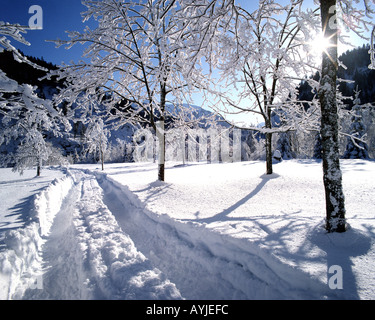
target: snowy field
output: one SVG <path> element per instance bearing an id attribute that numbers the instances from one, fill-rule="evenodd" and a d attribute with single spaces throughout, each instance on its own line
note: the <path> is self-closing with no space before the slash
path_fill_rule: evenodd
<path id="1" fill-rule="evenodd" d="M 22 177 L 8 169 L 0 169 L 0 299 L 253 299 L 375 299 L 375 200 L 374 182 L 375 174 L 375 162 L 358 160 L 344 160 L 342 164 L 349 231 L 344 234 L 327 234 L 323 228 L 325 212 L 321 162 L 293 160 L 275 165 L 273 175 L 265 176 L 265 162 L 247 162 L 228 164 L 191 164 L 184 166 L 174 163 L 167 163 L 166 183 L 156 181 L 158 167 L 152 163 L 142 163 L 107 165 L 102 173 L 98 165 L 72 166 L 68 169 L 51 168 L 42 172 L 42 177 L 34 179 L 35 171 L 26 171 Z"/>

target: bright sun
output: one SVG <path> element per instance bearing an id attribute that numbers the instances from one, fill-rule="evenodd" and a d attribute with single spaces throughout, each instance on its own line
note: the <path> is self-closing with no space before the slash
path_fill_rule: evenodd
<path id="1" fill-rule="evenodd" d="M 311 51 L 314 55 L 317 55 L 321 56 L 323 52 L 326 52 L 327 50 L 331 45 L 329 39 L 324 37 L 323 35 L 319 35 L 310 43 Z"/>

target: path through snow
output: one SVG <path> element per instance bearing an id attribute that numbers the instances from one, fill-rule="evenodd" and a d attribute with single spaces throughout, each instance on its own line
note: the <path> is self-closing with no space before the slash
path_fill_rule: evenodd
<path id="1" fill-rule="evenodd" d="M 100 185 L 105 189 L 104 200 L 113 213 L 121 226 L 131 237 L 135 242 L 138 248 L 149 258 L 151 262 L 165 272 L 168 276 L 178 287 L 185 299 L 209 299 L 213 300 L 224 299 L 245 299 L 267 297 L 276 298 L 281 296 L 279 292 L 273 292 L 269 286 L 255 276 L 241 264 L 216 255 L 211 251 L 208 244 L 204 243 L 202 239 L 192 240 L 186 230 L 177 228 L 173 220 L 167 219 L 163 221 L 155 217 L 150 213 L 141 208 L 137 207 L 129 200 L 128 195 L 123 186 L 118 185 L 102 176 Z M 222 242 L 220 245 L 225 246 Z"/>
<path id="2" fill-rule="evenodd" d="M 330 290 L 326 284 L 309 273 L 286 262 L 264 248 L 246 238 L 234 237 L 202 223 L 153 212 L 147 204 L 110 174 L 76 168 L 68 171 L 66 176 L 57 180 L 35 198 L 35 216 L 24 229 L 10 231 L 6 238 L 7 250 L 0 253 L 0 287 L 6 288 L 8 299 L 214 299 L 336 299 L 342 297 L 339 291 Z M 151 186 L 157 190 L 165 185 L 155 181 Z M 316 232 L 317 242 L 323 239 Z M 8 261 L 17 262 L 11 268 Z"/>
<path id="3" fill-rule="evenodd" d="M 28 299 L 176 299 L 181 297 L 175 286 L 156 268 L 152 266 L 149 260 L 135 248 L 133 241 L 119 227 L 116 220 L 102 200 L 103 193 L 94 176 L 77 171 L 72 173 L 74 185 L 63 202 L 61 209 L 57 215 L 46 242 L 43 248 L 44 273 L 42 290 L 28 289 L 23 298 Z"/>
<path id="4" fill-rule="evenodd" d="M 85 170 L 70 170 L 70 176 L 74 182 L 71 189 L 62 204 L 43 247 L 43 289 L 27 289 L 22 299 L 215 299 L 318 299 L 323 297 L 324 287 L 318 282 L 312 280 L 309 275 L 286 269 L 272 257 L 264 256 L 245 241 L 224 236 L 204 228 L 200 225 L 189 222 L 178 221 L 169 217 L 156 215 L 146 209 L 125 186 L 119 184 L 106 175 Z M 293 274 L 292 283 L 285 280 L 286 274 Z M 297 282 L 304 284 L 298 288 Z"/>
<path id="5" fill-rule="evenodd" d="M 184 298 L 192 299 L 320 299 L 325 297 L 338 298 L 335 294 L 327 289 L 326 285 L 321 283 L 307 274 L 286 265 L 259 249 L 257 245 L 253 246 L 245 239 L 238 239 L 210 230 L 204 225 L 197 223 L 173 219 L 166 215 L 159 215 L 149 211 L 127 187 L 117 182 L 109 176 L 100 173 L 96 173 L 99 182 L 104 191 L 104 201 L 108 206 L 125 232 L 133 239 L 137 247 L 176 284 Z"/>

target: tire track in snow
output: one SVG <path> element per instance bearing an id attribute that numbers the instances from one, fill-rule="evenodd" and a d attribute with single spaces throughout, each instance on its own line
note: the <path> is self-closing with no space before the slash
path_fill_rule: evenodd
<path id="1" fill-rule="evenodd" d="M 291 267 L 273 256 L 271 252 L 265 250 L 245 239 L 237 239 L 209 229 L 204 225 L 191 222 L 178 221 L 166 215 L 158 215 L 148 210 L 145 205 L 127 187 L 112 179 L 106 174 L 94 172 L 104 193 L 104 201 L 112 212 L 125 232 L 130 235 L 138 249 L 150 259 L 177 287 L 186 299 L 210 299 L 214 300 L 247 299 L 339 299 L 338 294 L 330 289 L 323 283 L 300 270 Z"/>
<path id="2" fill-rule="evenodd" d="M 44 273 L 42 278 L 41 289 L 30 289 L 25 292 L 24 299 L 54 299 L 63 300 L 67 299 L 71 300 L 86 299 L 92 298 L 89 290 L 86 284 L 86 278 L 83 259 L 83 253 L 76 239 L 76 231 L 73 222 L 76 209 L 76 205 L 80 197 L 80 182 L 72 187 L 63 202 L 60 210 L 52 224 L 51 231 L 43 248 Z"/>
<path id="3" fill-rule="evenodd" d="M 65 199 L 55 219 L 50 233 L 43 248 L 43 258 L 45 262 L 46 272 L 43 278 L 43 291 L 28 290 L 23 298 L 30 299 L 177 299 L 183 297 L 189 299 L 272 299 L 319 298 L 319 294 L 309 293 L 310 283 L 299 289 L 284 281 L 277 273 L 285 271 L 284 267 L 276 264 L 256 248 L 249 248 L 249 243 L 244 243 L 209 230 L 202 225 L 196 225 L 175 220 L 167 216 L 160 216 L 148 211 L 145 207 L 127 187 L 121 185 L 105 175 L 88 171 L 72 170 L 71 175 L 75 184 Z"/>
<path id="4" fill-rule="evenodd" d="M 53 223 L 50 234 L 43 248 L 43 258 L 46 271 L 43 277 L 42 290 L 27 290 L 23 299 L 179 299 L 181 296 L 174 284 L 169 281 L 160 270 L 156 268 L 137 250 L 129 236 L 124 233 L 118 225 L 116 220 L 102 200 L 103 194 L 94 176 L 73 170 L 71 174 L 75 181 L 75 185 L 65 199 L 62 206 Z"/>
<path id="5" fill-rule="evenodd" d="M 96 174 L 100 185 L 104 192 L 104 201 L 117 219 L 119 224 L 126 233 L 130 235 L 138 249 L 144 254 L 175 283 L 184 298 L 202 300 L 259 299 L 281 299 L 286 298 L 277 289 L 255 276 L 252 272 L 237 261 L 226 259 L 225 257 L 214 254 L 204 240 L 205 236 L 202 234 L 193 241 L 191 236 L 179 228 L 173 227 L 174 222 L 178 225 L 178 221 L 163 222 L 159 217 L 151 218 L 146 209 L 135 206 L 127 195 L 131 192 L 103 174 Z M 256 255 L 251 258 L 261 260 Z M 222 242 L 223 246 L 228 245 Z M 208 234 L 210 231 L 205 230 Z"/>

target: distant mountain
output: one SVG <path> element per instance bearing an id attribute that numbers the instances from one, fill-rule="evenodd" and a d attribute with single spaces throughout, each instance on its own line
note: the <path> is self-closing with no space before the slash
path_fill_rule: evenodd
<path id="1" fill-rule="evenodd" d="M 40 80 L 46 76 L 47 72 L 35 68 L 25 63 L 21 63 L 15 60 L 11 52 L 3 51 L 0 55 L 0 68 L 7 76 L 7 77 L 16 81 L 20 84 L 29 84 L 37 87 L 36 93 L 40 98 L 52 100 L 54 96 L 65 84 L 56 80 L 56 78 Z M 80 121 L 71 121 L 72 130 L 69 132 L 62 132 L 61 137 L 56 137 L 50 132 L 44 132 L 45 139 L 50 142 L 56 147 L 60 148 L 64 156 L 71 156 L 75 158 L 82 152 L 85 141 L 84 136 L 87 127 Z M 166 128 L 173 125 L 177 118 L 183 115 L 187 121 L 200 119 L 198 125 L 202 128 L 206 128 L 210 126 L 210 121 L 207 119 L 213 119 L 218 122 L 222 122 L 222 126 L 227 126 L 223 119 L 209 111 L 195 105 L 184 105 L 177 107 L 168 104 L 167 108 L 170 114 L 166 117 Z M 117 129 L 112 129 L 109 140 L 113 148 L 124 147 L 124 144 L 131 142 L 133 134 L 136 128 L 130 124 L 125 124 L 121 126 L 117 126 L 112 120 L 111 123 Z M 28 60 L 48 70 L 57 70 L 57 66 L 42 59 L 26 56 Z M 111 110 L 112 115 L 120 111 L 125 117 L 127 112 L 131 112 L 132 105 L 128 105 L 124 100 Z M 0 145 L 0 153 L 7 153 L 11 146 L 7 145 Z M 60 106 L 54 107 L 61 109 L 63 116 L 67 114 L 66 106 L 63 102 Z M 0 132 L 3 124 L 1 113 L 0 115 Z M 147 120 L 147 114 L 140 112 L 140 115 Z M 115 160 L 121 159 L 121 155 L 119 155 Z M 181 112 L 184 108 L 186 112 Z M 71 106 L 74 110 L 75 105 Z M 90 159 L 82 159 L 85 161 Z"/>
<path id="2" fill-rule="evenodd" d="M 375 70 L 371 70 L 368 68 L 370 64 L 369 45 L 363 45 L 363 46 L 346 52 L 339 57 L 340 61 L 344 64 L 346 68 L 340 67 L 338 71 L 338 78 L 352 81 L 352 83 L 342 82 L 339 83 L 339 89 L 344 97 L 354 97 L 354 90 L 358 87 L 361 92 L 359 97 L 362 104 L 371 103 L 375 103 Z M 299 84 L 299 100 L 311 101 L 314 95 L 311 91 L 311 88 L 307 82 L 304 81 Z M 345 102 L 349 109 L 351 109 L 353 105 L 353 101 L 348 98 Z M 314 80 L 319 80 L 319 72 L 313 76 Z"/>
<path id="3" fill-rule="evenodd" d="M 368 68 L 371 62 L 369 53 L 370 45 L 364 46 L 348 51 L 341 55 L 340 59 L 346 67 L 348 69 L 340 68 L 338 73 L 338 77 L 347 80 L 351 80 L 355 82 L 351 84 L 347 83 L 340 83 L 340 91 L 346 96 L 354 97 L 354 90 L 358 87 L 361 92 L 359 97 L 362 104 L 371 103 L 375 103 L 375 71 Z M 353 102 L 348 102 L 352 107 Z"/>
<path id="4" fill-rule="evenodd" d="M 173 120 L 173 117 L 177 118 L 182 115 L 184 115 L 186 121 L 192 120 L 190 121 L 198 120 L 197 125 L 202 128 L 208 128 L 212 125 L 210 123 L 213 121 L 223 127 L 231 127 L 224 119 L 224 118 L 214 113 L 199 106 L 191 104 L 183 104 L 179 106 L 169 104 L 166 106 L 167 110 Z"/>
<path id="5" fill-rule="evenodd" d="M 14 59 L 12 52 L 6 51 L 0 52 L 0 69 L 10 78 L 16 81 L 20 84 L 29 84 L 38 88 L 37 93 L 40 98 L 44 98 L 51 99 L 53 95 L 57 92 L 57 88 L 64 86 L 63 82 L 59 82 L 54 79 L 47 79 L 39 80 L 47 74 L 47 72 L 42 70 L 37 69 L 26 63 L 20 63 Z M 51 63 L 47 62 L 42 58 L 38 58 L 27 56 L 27 59 L 32 62 L 47 70 L 53 70 L 57 69 L 57 66 Z"/>

